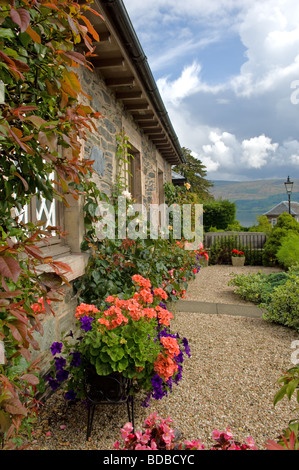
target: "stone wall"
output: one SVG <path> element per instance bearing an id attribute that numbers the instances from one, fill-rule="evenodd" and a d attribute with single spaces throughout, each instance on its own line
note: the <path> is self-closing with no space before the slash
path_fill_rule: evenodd
<path id="1" fill-rule="evenodd" d="M 116 135 L 124 131 L 135 151 L 139 152 L 141 164 L 141 176 L 142 202 L 147 206 L 151 203 L 159 203 L 159 181 L 158 174 L 162 175 L 164 182 L 171 181 L 171 166 L 159 154 L 156 148 L 143 133 L 129 115 L 124 112 L 122 103 L 116 101 L 112 92 L 106 88 L 103 80 L 97 73 L 83 69 L 80 73 L 83 91 L 91 97 L 90 103 L 86 97 L 82 98 L 85 103 L 91 105 L 94 111 L 102 113 L 102 118 L 95 121 L 97 130 L 92 132 L 83 144 L 82 152 L 85 157 L 94 161 L 93 167 L 95 171 L 94 180 L 100 190 L 110 196 L 117 174 L 117 167 L 116 154 L 117 146 Z M 60 341 L 62 332 L 67 333 L 74 328 L 74 316 L 77 303 L 77 299 L 73 289 L 73 281 L 84 273 L 86 262 L 80 254 L 80 240 L 84 233 L 82 202 L 81 198 L 79 201 L 70 200 L 70 206 L 65 212 L 66 230 L 69 234 L 65 242 L 71 247 L 71 251 L 66 260 L 63 256 L 61 260 L 76 267 L 70 283 L 72 287 L 64 286 L 65 293 L 63 301 L 53 304 L 55 315 L 46 315 L 43 320 L 44 335 L 35 334 L 41 348 L 40 352 L 33 351 L 33 358 L 41 358 L 40 369 L 43 374 L 47 373 L 49 368 L 49 362 L 51 358 L 50 347 L 54 341 Z"/>
<path id="2" fill-rule="evenodd" d="M 154 201 L 157 197 L 158 188 L 157 183 L 157 176 L 158 170 L 163 171 L 165 181 L 171 181 L 171 165 L 164 160 L 159 154 L 156 148 L 138 127 L 129 114 L 125 113 L 122 103 L 116 101 L 113 92 L 106 88 L 105 84 L 101 77 L 97 72 L 84 69 L 81 73 L 81 81 L 83 85 L 84 92 L 92 98 L 89 103 L 96 112 L 102 112 L 102 117 L 96 122 L 97 132 L 92 132 L 88 139 L 84 144 L 84 155 L 91 160 L 95 160 L 93 167 L 96 173 L 95 180 L 99 188 L 109 196 L 117 174 L 117 164 L 115 156 L 117 147 L 116 136 L 124 131 L 135 151 L 139 152 L 141 157 L 143 197 L 143 201 L 147 205 Z"/>

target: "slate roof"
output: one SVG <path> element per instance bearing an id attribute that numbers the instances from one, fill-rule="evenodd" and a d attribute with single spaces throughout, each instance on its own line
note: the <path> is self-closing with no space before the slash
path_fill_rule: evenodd
<path id="1" fill-rule="evenodd" d="M 171 174 L 172 182 L 174 185 L 184 185 L 187 180 L 184 175 L 182 175 L 178 173 L 173 170 L 171 170 Z"/>
<path id="2" fill-rule="evenodd" d="M 289 208 L 288 201 L 282 201 L 282 202 L 278 204 L 269 211 L 265 213 L 264 214 L 264 215 L 269 216 L 274 216 L 272 217 L 278 216 L 285 212 L 289 213 Z M 299 203 L 297 202 L 292 202 L 291 200 L 291 215 L 295 215 L 293 216 L 299 215 Z"/>

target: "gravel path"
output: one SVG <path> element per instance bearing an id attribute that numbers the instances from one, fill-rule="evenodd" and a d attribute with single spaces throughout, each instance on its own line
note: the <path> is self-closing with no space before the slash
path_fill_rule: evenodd
<path id="1" fill-rule="evenodd" d="M 251 302 L 247 302 L 234 293 L 235 287 L 233 286 L 228 286 L 228 282 L 232 279 L 234 274 L 243 274 L 256 273 L 260 271 L 266 274 L 282 271 L 278 268 L 255 266 L 234 267 L 229 265 L 215 265 L 206 267 L 200 270 L 196 277 L 196 279 L 190 283 L 187 293 L 186 300 L 196 300 L 206 302 L 247 305 L 255 305 Z"/>
<path id="2" fill-rule="evenodd" d="M 138 429 L 146 417 L 155 410 L 162 417 L 172 417 L 173 427 L 178 428 L 186 439 L 201 439 L 208 447 L 213 429 L 224 430 L 229 425 L 235 438 L 241 440 L 251 435 L 259 449 L 263 449 L 267 439 L 274 439 L 294 416 L 293 410 L 297 402 L 284 399 L 274 409 L 273 398 L 278 388 L 277 381 L 282 371 L 291 367 L 292 341 L 298 340 L 298 335 L 295 331 L 257 319 L 224 315 L 208 315 L 200 312 L 188 313 L 177 312 L 171 328 L 188 339 L 192 356 L 185 361 L 182 381 L 174 389 L 173 393 L 159 401 L 153 401 L 149 409 L 139 406 L 144 397 L 138 396 L 135 400 L 135 424 Z M 120 429 L 127 420 L 126 406 L 98 406 L 95 416 L 91 441 L 85 442 L 87 411 L 80 405 L 67 406 L 59 392 L 48 399 L 41 410 L 35 430 L 35 447 L 41 450 L 109 450 L 113 448 L 113 443 L 120 438 Z M 210 302 L 242 303 L 227 285 L 229 273 L 234 271 L 251 272 L 260 269 L 251 267 L 235 268 L 228 266 L 211 266 L 200 271 L 187 293 L 193 299 Z"/>

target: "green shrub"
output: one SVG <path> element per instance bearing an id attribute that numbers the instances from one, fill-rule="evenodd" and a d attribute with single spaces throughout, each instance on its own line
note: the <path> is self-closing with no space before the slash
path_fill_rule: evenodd
<path id="1" fill-rule="evenodd" d="M 299 234 L 292 232 L 282 239 L 281 245 L 277 252 L 276 256 L 279 263 L 283 266 L 287 268 L 299 264 Z"/>
<path id="2" fill-rule="evenodd" d="M 266 311 L 263 316 L 265 320 L 287 326 L 295 329 L 299 332 L 299 275 L 294 273 L 295 274 L 290 274 L 287 280 L 284 284 L 275 287 L 271 295 L 270 301 L 261 305 Z"/>
<path id="3" fill-rule="evenodd" d="M 283 239 L 293 233 L 299 234 L 299 224 L 290 214 L 284 213 L 278 217 L 276 226 L 272 230 L 267 239 L 264 245 L 263 260 L 263 264 L 266 266 L 274 266 L 278 264 L 277 253 L 281 246 Z"/>
<path id="4" fill-rule="evenodd" d="M 245 300 L 253 302 L 257 304 L 270 302 L 272 293 L 277 286 L 285 284 L 289 277 L 289 274 L 285 272 L 273 273 L 268 275 L 263 273 L 259 271 L 258 273 L 254 273 L 247 275 L 243 274 L 239 275 L 235 275 L 228 284 L 238 287 L 235 291 L 236 294 L 241 296 Z"/>

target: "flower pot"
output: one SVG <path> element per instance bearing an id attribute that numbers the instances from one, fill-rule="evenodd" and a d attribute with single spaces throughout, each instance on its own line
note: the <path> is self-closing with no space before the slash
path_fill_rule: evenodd
<path id="1" fill-rule="evenodd" d="M 237 257 L 232 256 L 232 258 L 231 256 L 232 266 L 241 267 L 239 266 L 244 266 L 245 262 L 245 256 Z"/>
<path id="2" fill-rule="evenodd" d="M 133 398 L 130 394 L 130 389 L 132 384 L 131 380 L 124 377 L 121 373 L 116 372 L 105 376 L 101 376 L 97 374 L 95 367 L 89 365 L 85 370 L 85 391 L 88 407 L 88 420 L 86 440 L 90 437 L 91 433 L 94 414 L 96 405 L 117 404 L 127 404 L 128 418 L 130 422 L 132 417 L 132 423 L 134 428 L 134 405 Z M 131 404 L 131 414 L 130 412 L 129 401 Z"/>
<path id="3" fill-rule="evenodd" d="M 205 258 L 201 258 L 200 261 L 200 265 L 203 267 L 208 267 L 209 263 L 209 260 Z"/>

